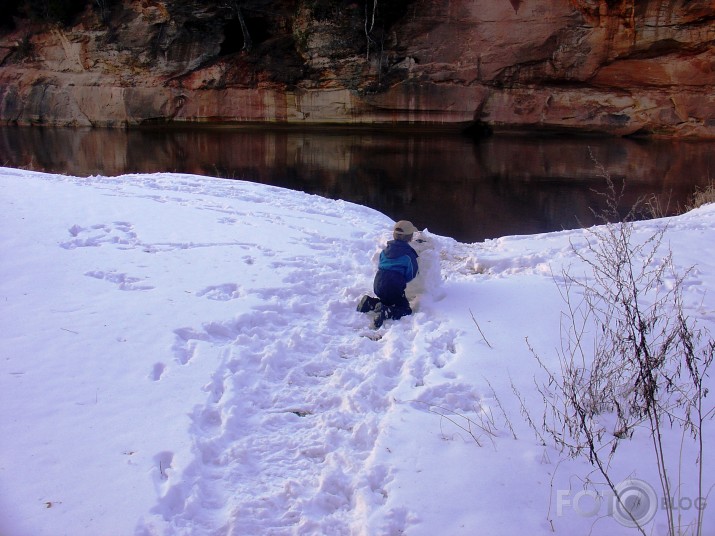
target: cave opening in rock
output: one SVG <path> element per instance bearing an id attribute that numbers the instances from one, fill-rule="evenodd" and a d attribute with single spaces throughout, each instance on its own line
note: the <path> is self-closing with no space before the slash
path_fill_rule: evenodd
<path id="1" fill-rule="evenodd" d="M 243 49 L 244 44 L 244 40 L 240 24 L 238 19 L 234 19 L 228 20 L 224 27 L 224 39 L 221 45 L 219 54 L 222 56 L 228 55 L 239 52 Z"/>
<path id="2" fill-rule="evenodd" d="M 248 35 L 247 39 L 244 33 L 241 22 L 237 16 L 227 21 L 224 26 L 224 39 L 221 45 L 219 55 L 224 56 L 234 54 L 253 47 L 265 41 L 271 37 L 266 20 L 261 17 L 256 17 L 248 16 L 244 13 L 243 17 Z"/>

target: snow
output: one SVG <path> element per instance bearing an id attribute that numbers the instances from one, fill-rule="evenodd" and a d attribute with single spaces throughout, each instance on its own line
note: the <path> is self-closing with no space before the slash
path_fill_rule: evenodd
<path id="1" fill-rule="evenodd" d="M 354 534 L 389 535 L 633 534 L 604 508 L 585 514 L 586 503 L 573 507 L 586 478 L 599 479 L 584 459 L 571 459 L 551 445 L 542 445 L 522 415 L 522 400 L 538 419 L 542 411 L 534 382 L 540 371 L 529 344 L 550 363 L 557 363 L 563 300 L 556 274 L 579 263 L 573 252 L 590 230 L 506 237 L 468 245 L 424 231 L 415 246 L 420 252 L 421 274 L 408 290 L 416 313 L 372 331 L 369 316 L 354 311 L 360 297 L 371 290 L 377 255 L 389 238 L 392 220 L 369 208 L 264 185 L 179 174 L 156 174 L 82 178 L 0 168 L 0 289 L 2 340 L 0 359 L 0 532 L 1 536 Z M 715 206 L 709 205 L 678 217 L 637 223 L 634 234 L 645 239 L 667 224 L 665 239 L 680 270 L 695 266 L 684 281 L 685 308 L 700 326 L 714 329 Z M 660 491 L 647 433 L 633 438 L 612 468 L 616 480 L 638 477 Z M 696 465 L 687 450 L 679 463 L 683 490 L 692 499 Z M 665 534 L 665 514 L 659 510 L 647 528 L 650 534 Z M 705 448 L 706 489 L 714 483 L 712 448 Z M 705 508 L 705 534 L 715 534 L 715 507 Z M 711 420 L 704 433 L 705 446 L 715 441 Z M 667 440 L 680 446 L 681 434 L 671 430 Z M 681 513 L 690 521 L 696 510 L 684 507 Z"/>

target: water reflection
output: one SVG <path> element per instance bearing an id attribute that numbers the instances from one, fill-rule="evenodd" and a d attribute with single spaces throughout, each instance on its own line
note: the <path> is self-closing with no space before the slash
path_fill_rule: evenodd
<path id="1" fill-rule="evenodd" d="M 242 179 L 295 189 L 370 206 L 396 219 L 406 218 L 436 233 L 471 242 L 504 235 L 537 233 L 589 225 L 595 221 L 590 209 L 602 207 L 602 198 L 593 190 L 604 190 L 604 170 L 617 182 L 626 180 L 626 194 L 622 206 L 630 206 L 639 196 L 655 194 L 668 214 L 684 204 L 696 186 L 705 186 L 715 174 L 714 143 L 549 137 L 495 137 L 477 142 L 454 134 L 374 132 L 337 130 L 225 129 L 211 128 L 177 130 L 51 129 L 28 127 L 0 127 L 0 165 L 82 176 L 168 171 Z"/>

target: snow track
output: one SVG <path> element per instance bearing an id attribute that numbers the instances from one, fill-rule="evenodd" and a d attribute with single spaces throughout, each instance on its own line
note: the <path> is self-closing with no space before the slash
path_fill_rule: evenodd
<path id="1" fill-rule="evenodd" d="M 197 324 L 174 327 L 170 358 L 154 362 L 146 377 L 154 385 L 175 381 L 181 369 L 195 367 L 210 378 L 203 384 L 204 400 L 190 410 L 190 453 L 166 450 L 154 454 L 151 474 L 158 494 L 157 505 L 138 523 L 137 535 L 353 534 L 363 533 L 368 519 L 385 504 L 385 487 L 391 480 L 390 467 L 373 461 L 383 420 L 396 403 L 394 392 L 399 385 L 422 386 L 430 368 L 440 368 L 454 352 L 454 334 L 420 313 L 397 322 L 388 321 L 380 331 L 369 329 L 370 317 L 354 311 L 359 297 L 371 289 L 374 256 L 389 233 L 389 219 L 371 223 L 365 231 L 352 231 L 352 240 L 340 240 L 347 227 L 366 228 L 358 206 L 342 212 L 341 205 L 310 196 L 310 209 L 296 214 L 282 206 L 280 189 L 261 217 L 283 229 L 276 236 L 251 243 L 250 215 L 230 203 L 237 190 L 226 187 L 222 204 L 206 199 L 201 209 L 220 213 L 219 223 L 229 227 L 233 240 L 224 238 L 213 243 L 149 240 L 131 222 L 78 224 L 69 229 L 70 238 L 60 245 L 67 250 L 108 246 L 120 251 L 137 250 L 154 255 L 180 255 L 193 259 L 192 250 L 202 248 L 201 258 L 233 263 L 240 272 L 230 283 L 214 272 L 205 273 L 205 287 L 188 292 L 190 300 L 223 307 L 195 307 L 211 314 Z M 116 270 L 94 270 L 84 275 L 113 283 L 121 290 L 152 290 L 148 277 L 129 276 Z M 402 531 L 409 517 L 403 512 L 387 511 L 382 513 L 391 531 Z M 439 280 L 439 259 L 426 253 L 422 263 L 422 274 Z M 166 196 L 144 196 L 151 201 L 167 204 Z M 240 201 L 257 201 L 243 190 Z M 426 304 L 431 294 L 416 288 Z M 217 310 L 236 313 L 216 319 Z M 335 233 L 326 239 L 325 228 Z M 414 285 L 425 284 L 423 275 Z"/>
<path id="2" fill-rule="evenodd" d="M 356 534 L 365 524 L 363 517 L 384 502 L 386 484 L 390 478 L 389 467 L 369 464 L 384 417 L 395 402 L 391 393 L 405 376 L 412 385 L 422 385 L 428 368 L 444 366 L 432 347 L 443 345 L 448 356 L 454 353 L 454 332 L 441 332 L 439 323 L 412 317 L 397 323 L 389 322 L 381 333 L 368 330 L 369 316 L 356 314 L 354 307 L 361 288 L 345 288 L 345 274 L 355 267 L 341 265 L 352 257 L 344 251 L 333 266 L 320 268 L 320 277 L 314 277 L 319 269 L 309 257 L 271 263 L 282 274 L 283 286 L 257 289 L 262 298 L 275 297 L 228 321 L 205 323 L 199 330 L 191 327 L 175 329 L 174 362 L 185 366 L 194 359 L 212 359 L 219 363 L 205 387 L 206 401 L 192 411 L 193 459 L 179 472 L 170 472 L 161 484 L 161 497 L 155 510 L 162 522 L 149 523 L 142 529 L 147 535 L 157 531 L 173 534 L 197 534 L 197 526 L 205 528 L 207 534 Z M 215 285 L 226 296 L 236 292 L 232 285 Z M 291 287 L 312 285 L 309 293 Z"/>

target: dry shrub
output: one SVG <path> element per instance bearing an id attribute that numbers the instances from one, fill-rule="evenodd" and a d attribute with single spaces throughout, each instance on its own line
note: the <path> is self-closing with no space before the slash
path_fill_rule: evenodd
<path id="1" fill-rule="evenodd" d="M 715 203 L 715 184 L 711 181 L 706 187 L 698 187 L 691 197 L 686 207 L 687 211 L 692 210 L 709 203 Z"/>

